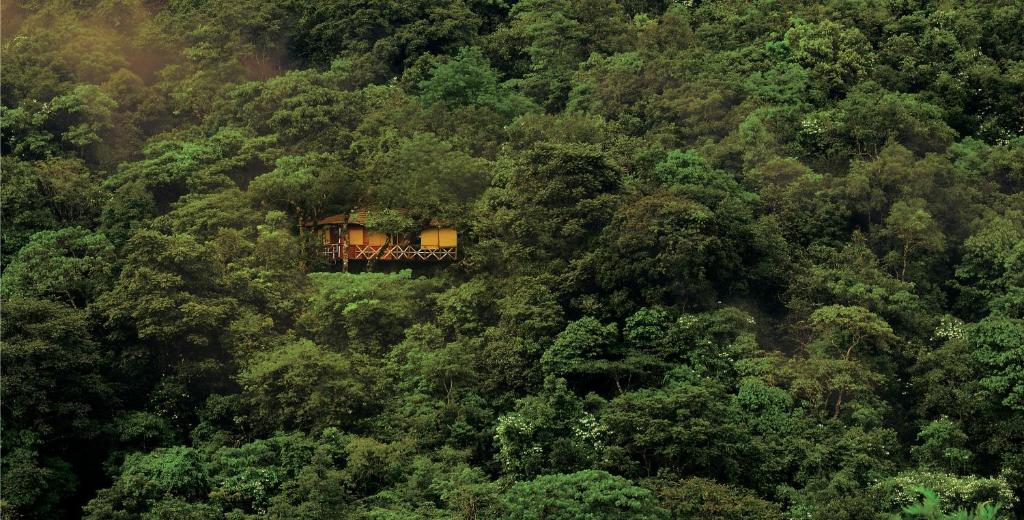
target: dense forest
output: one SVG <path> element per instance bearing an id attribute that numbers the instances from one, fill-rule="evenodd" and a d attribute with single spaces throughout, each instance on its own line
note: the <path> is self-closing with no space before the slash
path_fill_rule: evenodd
<path id="1" fill-rule="evenodd" d="M 607 519 L 1024 519 L 1024 3 L 1016 0 L 311 0 L 2 0 L 2 519 Z M 358 210 L 403 229 L 441 218 L 459 232 L 457 261 L 331 263 L 305 221 Z"/>

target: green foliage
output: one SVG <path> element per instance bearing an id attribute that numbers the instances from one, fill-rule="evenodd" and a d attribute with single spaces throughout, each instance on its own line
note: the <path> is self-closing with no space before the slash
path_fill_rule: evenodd
<path id="1" fill-rule="evenodd" d="M 1014 504 L 1017 500 L 1006 481 L 1000 478 L 958 477 L 950 474 L 925 471 L 907 471 L 882 481 L 875 485 L 875 491 L 880 497 L 881 509 L 888 511 L 901 511 L 905 513 L 914 513 L 916 508 L 921 508 L 922 502 L 935 513 L 967 510 L 984 505 L 1000 504 L 1000 508 Z M 918 495 L 925 495 L 924 500 L 918 502 Z M 918 514 L 922 514 L 927 510 L 918 509 Z M 1002 516 L 992 515 L 991 519 Z"/>
<path id="2" fill-rule="evenodd" d="M 607 357 L 616 347 L 618 331 L 615 324 L 603 325 L 593 318 L 587 317 L 575 322 L 569 323 L 565 330 L 558 335 L 549 349 L 545 351 L 541 361 L 546 373 L 562 377 L 571 374 L 587 373 L 596 370 L 590 366 L 596 360 Z"/>
<path id="3" fill-rule="evenodd" d="M 784 34 L 784 41 L 791 58 L 805 68 L 818 90 L 825 95 L 835 97 L 843 93 L 861 77 L 872 60 L 870 43 L 860 30 L 827 20 L 819 23 L 807 23 L 801 20 L 796 20 L 793 27 Z"/>
<path id="4" fill-rule="evenodd" d="M 1024 410 L 1024 373 L 1021 369 L 1020 361 L 1024 348 L 1024 319 L 1011 318 L 997 314 L 986 318 L 972 327 L 969 332 L 970 344 L 975 350 L 975 358 L 990 371 L 981 380 L 981 385 L 1005 406 L 1018 411 Z"/>
<path id="5" fill-rule="evenodd" d="M 752 457 L 749 434 L 739 425 L 739 411 L 720 385 L 685 374 L 682 381 L 670 383 L 663 388 L 647 389 L 624 393 L 611 401 L 601 415 L 601 425 L 607 430 L 609 452 L 627 458 L 616 462 L 629 464 L 630 471 L 645 475 L 652 475 L 665 468 L 678 473 L 722 478 L 727 481 L 736 481 L 739 477 L 741 469 Z"/>
<path id="6" fill-rule="evenodd" d="M 294 212 L 300 219 L 312 217 L 319 218 L 332 209 L 341 209 L 347 212 L 360 202 L 362 195 L 359 190 L 359 180 L 344 168 L 338 167 L 338 157 L 330 154 L 307 154 L 300 156 L 287 156 L 277 159 L 274 170 L 253 179 L 248 188 L 250 196 L 277 209 Z"/>
<path id="7" fill-rule="evenodd" d="M 4 3 L 0 116 L 0 340 L 1 516 L 6 519 L 499 518 L 760 518 L 765 519 L 1020 518 L 1024 485 L 1024 46 L 1021 2 L 589 0 L 172 0 L 20 0 Z M 355 213 L 397 245 L 416 246 L 419 231 L 440 224 L 458 231 L 457 261 L 333 260 L 321 254 Z"/>
<path id="8" fill-rule="evenodd" d="M 5 256 L 11 256 L 27 243 L 33 232 L 61 227 L 94 226 L 105 193 L 97 183 L 96 175 L 77 159 L 55 158 L 29 163 L 6 156 L 4 172 L 4 189 L 0 197 L 0 204 L 4 209 L 2 220 L 4 229 L 2 233 L 2 245 Z"/>
<path id="9" fill-rule="evenodd" d="M 394 273 L 316 273 L 309 276 L 318 293 L 311 297 L 301 318 L 300 325 L 319 344 L 332 347 L 339 351 L 346 347 L 358 351 L 375 351 L 398 342 L 404 337 L 403 329 L 416 322 L 424 315 L 426 296 L 435 290 L 436 282 L 425 277 L 413 278 L 410 269 Z"/>
<path id="10" fill-rule="evenodd" d="M 462 1 L 450 1 L 435 5 L 429 2 L 416 2 L 406 5 L 375 4 L 369 5 L 343 0 L 301 6 L 297 9 L 295 27 L 292 33 L 297 55 L 309 63 L 322 66 L 340 55 L 353 61 L 353 67 L 369 80 L 379 80 L 400 69 L 422 54 L 430 52 L 441 53 L 452 52 L 468 43 L 480 23 L 479 17 Z"/>
<path id="11" fill-rule="evenodd" d="M 113 390 L 104 373 L 110 358 L 89 334 L 90 323 L 86 312 L 52 301 L 15 297 L 5 298 L 3 328 L 3 383 L 5 426 L 12 441 L 10 446 L 19 446 L 19 434 L 29 435 L 28 440 L 91 438 L 99 434 L 103 426 L 105 412 L 113 403 L 107 402 Z"/>
<path id="12" fill-rule="evenodd" d="M 329 426 L 350 430 L 354 428 L 355 420 L 368 413 L 374 400 L 377 376 L 373 367 L 360 366 L 347 356 L 325 351 L 306 339 L 290 343 L 258 357 L 237 376 L 243 390 L 242 399 L 252 410 L 250 414 L 253 429 L 266 432 L 299 429 L 307 431 L 317 431 Z"/>
<path id="13" fill-rule="evenodd" d="M 984 315 L 983 310 L 988 308 L 992 301 L 1010 288 L 1009 284 L 1012 274 L 1007 270 L 1013 266 L 1012 262 L 1016 251 L 1024 240 L 1024 217 L 1018 211 L 1010 211 L 1003 215 L 995 215 L 979 223 L 977 231 L 965 240 L 963 244 L 965 250 L 961 263 L 956 267 L 957 286 L 961 293 L 964 308 L 976 316 Z"/>
<path id="14" fill-rule="evenodd" d="M 428 103 L 441 102 L 451 107 L 460 106 L 472 106 L 488 108 L 506 117 L 513 117 L 529 111 L 534 108 L 532 102 L 508 87 L 499 83 L 497 74 L 479 48 L 469 47 L 463 49 L 452 60 L 435 66 L 429 78 L 419 83 L 422 98 Z"/>
<path id="15" fill-rule="evenodd" d="M 21 248 L 3 274 L 3 289 L 12 295 L 36 298 L 48 298 L 76 306 L 83 306 L 94 300 L 112 285 L 113 278 L 112 267 L 115 250 L 104 235 L 76 227 L 52 231 L 42 231 L 32 236 L 28 244 Z"/>
<path id="16" fill-rule="evenodd" d="M 925 488 L 917 488 L 917 492 L 924 496 L 920 501 L 903 509 L 902 514 L 893 518 L 901 518 L 948 519 L 979 520 L 988 520 L 998 518 L 1000 505 L 992 505 L 986 502 L 980 504 L 972 511 L 960 509 L 950 514 L 943 513 L 940 501 L 937 494 Z"/>
<path id="17" fill-rule="evenodd" d="M 495 443 L 498 449 L 497 457 L 506 473 L 516 476 L 530 477 L 545 473 L 568 472 L 595 467 L 603 447 L 605 430 L 592 414 L 585 410 L 581 401 L 566 388 L 564 379 L 548 377 L 540 394 L 517 401 L 515 411 L 500 417 L 496 426 Z"/>
<path id="18" fill-rule="evenodd" d="M 399 140 L 386 151 L 368 160 L 370 174 L 376 181 L 370 196 L 385 208 L 404 208 L 410 210 L 416 219 L 427 221 L 431 218 L 460 218 L 467 204 L 478 197 L 486 185 L 488 161 L 470 156 L 464 152 L 453 150 L 450 144 L 430 133 L 417 133 L 409 138 Z"/>
<path id="19" fill-rule="evenodd" d="M 922 443 L 911 448 L 911 455 L 922 467 L 956 472 L 965 470 L 969 466 L 973 455 L 966 445 L 968 437 L 958 426 L 947 418 L 943 417 L 930 423 L 921 429 L 917 439 Z"/>
<path id="20" fill-rule="evenodd" d="M 108 319 L 114 322 L 130 321 L 136 328 L 140 339 L 153 341 L 160 345 L 180 349 L 187 346 L 204 347 L 213 344 L 235 308 L 235 300 L 227 295 L 220 277 L 224 268 L 218 261 L 210 245 L 200 243 L 189 235 L 164 235 L 149 231 L 141 231 L 124 246 L 127 254 L 120 277 L 113 290 L 106 294 L 102 303 Z"/>
<path id="21" fill-rule="evenodd" d="M 492 237 L 539 259 L 567 257 L 577 243 L 584 242 L 596 234 L 609 217 L 621 177 L 604 152 L 594 145 L 549 143 L 538 144 L 499 163 L 496 179 L 498 186 L 483 196 L 482 203 L 486 217 L 481 224 L 481 232 L 488 238 Z"/>
<path id="22" fill-rule="evenodd" d="M 711 520 L 779 520 L 786 518 L 778 505 L 758 497 L 749 491 L 741 488 L 721 484 L 713 480 L 695 477 L 678 480 L 656 479 L 642 482 L 647 487 L 651 487 L 658 497 L 660 505 L 669 511 L 672 518 L 705 518 Z"/>
<path id="23" fill-rule="evenodd" d="M 36 518 L 55 517 L 69 514 L 65 499 L 79 489 L 80 481 L 71 462 L 81 463 L 84 459 L 76 447 L 98 441 L 109 419 L 115 393 L 107 374 L 111 358 L 89 334 L 89 322 L 86 312 L 46 300 L 5 297 L 3 304 L 2 343 L 0 350 L 3 360 L 0 388 L 3 398 L 2 485 L 4 489 L 4 511 L 26 511 Z"/>
<path id="24" fill-rule="evenodd" d="M 588 519 L 637 518 L 667 518 L 666 512 L 658 507 L 650 491 L 632 484 L 629 480 L 601 471 L 590 470 L 567 474 L 558 474 L 542 476 L 531 481 L 515 484 L 505 495 L 504 500 L 509 511 L 508 517 L 519 519 L 562 519 L 579 518 Z"/>
<path id="25" fill-rule="evenodd" d="M 404 234 L 411 233 L 416 231 L 416 224 L 412 219 L 394 210 L 386 209 L 385 210 L 375 211 L 368 215 L 366 221 L 366 225 L 369 229 L 378 230 L 385 233 L 392 234 Z"/>

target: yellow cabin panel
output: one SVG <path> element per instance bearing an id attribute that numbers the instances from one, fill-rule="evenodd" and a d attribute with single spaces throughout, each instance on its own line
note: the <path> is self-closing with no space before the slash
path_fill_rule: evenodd
<path id="1" fill-rule="evenodd" d="M 423 230 L 420 234 L 421 244 L 422 249 L 437 249 L 439 246 L 439 236 L 438 229 L 433 228 Z"/>
<path id="2" fill-rule="evenodd" d="M 348 232 L 348 236 L 349 244 L 361 245 L 365 243 L 364 229 L 360 227 L 349 227 Z"/>
<path id="3" fill-rule="evenodd" d="M 378 231 L 368 230 L 367 233 L 367 244 L 371 246 L 380 246 L 384 245 L 387 241 L 387 235 Z"/>
<path id="4" fill-rule="evenodd" d="M 442 228 L 437 230 L 438 232 L 438 246 L 442 248 L 450 248 L 457 247 L 457 233 L 455 229 L 449 228 Z"/>
<path id="5" fill-rule="evenodd" d="M 323 227 L 320 231 L 322 235 L 323 241 L 324 244 L 327 245 L 331 244 L 331 239 L 330 232 L 329 228 Z"/>

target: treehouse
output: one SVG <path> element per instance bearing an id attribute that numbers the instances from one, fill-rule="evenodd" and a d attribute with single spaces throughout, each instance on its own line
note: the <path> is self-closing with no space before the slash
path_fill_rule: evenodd
<path id="1" fill-rule="evenodd" d="M 457 259 L 457 231 L 440 220 L 432 219 L 427 226 L 416 232 L 388 232 L 376 229 L 367 225 L 368 221 L 373 223 L 366 210 L 357 210 L 348 215 L 330 215 L 315 222 L 308 220 L 303 222 L 303 227 L 322 236 L 323 252 L 330 261 L 346 264 L 351 260 L 410 261 L 448 261 Z"/>

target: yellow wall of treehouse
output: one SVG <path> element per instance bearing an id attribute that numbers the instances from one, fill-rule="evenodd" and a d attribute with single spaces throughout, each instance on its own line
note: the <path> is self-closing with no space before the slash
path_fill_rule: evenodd
<path id="1" fill-rule="evenodd" d="M 439 228 L 436 227 L 423 230 L 420 234 L 420 242 L 423 249 L 451 248 L 457 246 L 457 233 L 455 229 L 449 228 Z"/>
<path id="2" fill-rule="evenodd" d="M 384 245 L 387 241 L 387 235 L 384 233 L 372 230 L 367 230 L 367 244 L 371 246 L 380 246 Z"/>
<path id="3" fill-rule="evenodd" d="M 439 246 L 439 237 L 437 228 L 429 228 L 421 231 L 420 238 L 421 248 L 426 249 L 437 249 Z"/>
<path id="4" fill-rule="evenodd" d="M 326 226 L 319 229 L 322 235 L 324 244 L 327 245 L 331 244 L 330 235 L 330 228 Z"/>
<path id="5" fill-rule="evenodd" d="M 450 248 L 457 247 L 457 233 L 455 229 L 449 228 L 440 228 L 438 231 L 438 245 L 442 248 Z"/>
<path id="6" fill-rule="evenodd" d="M 349 240 L 349 244 L 356 244 L 360 245 L 365 244 L 364 228 L 360 227 L 356 227 L 350 226 L 348 230 Z"/>

